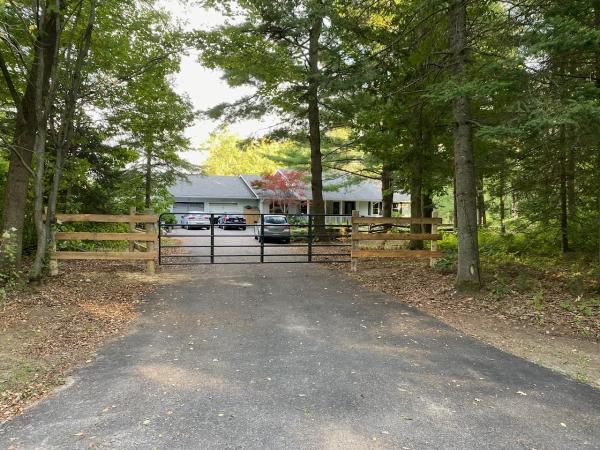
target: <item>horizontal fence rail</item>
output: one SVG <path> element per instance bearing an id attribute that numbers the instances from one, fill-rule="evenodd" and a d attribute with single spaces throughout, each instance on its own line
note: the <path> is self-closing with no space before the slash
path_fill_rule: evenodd
<path id="1" fill-rule="evenodd" d="M 135 223 L 157 223 L 158 215 L 148 214 L 135 214 L 123 215 L 114 215 L 92 214 L 57 214 L 56 217 L 57 222 L 61 223 L 70 222 L 86 222 L 109 223 L 130 223 L 132 219 L 132 215 L 134 216 Z"/>
<path id="2" fill-rule="evenodd" d="M 75 214 L 56 214 L 56 224 L 79 222 L 86 223 L 92 222 L 99 223 L 129 223 L 129 232 L 98 232 L 54 231 L 53 240 L 53 246 L 50 256 L 50 275 L 58 275 L 58 260 L 102 260 L 145 261 L 147 273 L 155 273 L 155 260 L 159 257 L 155 247 L 159 237 L 155 227 L 158 217 L 149 211 L 143 214 L 136 214 L 135 208 L 130 208 L 130 215 Z M 128 251 L 60 251 L 56 249 L 56 243 L 62 241 L 128 241 Z M 143 224 L 145 229 L 141 230 L 136 228 L 136 224 Z"/>
<path id="3" fill-rule="evenodd" d="M 360 217 L 358 211 L 354 211 L 352 218 L 351 271 L 358 271 L 358 259 L 397 258 L 429 258 L 432 266 L 443 255 L 438 250 L 437 242 L 443 238 L 438 232 L 438 228 L 442 223 L 442 219 L 433 214 L 433 217 Z M 385 248 L 385 241 L 431 241 L 430 250 L 388 249 L 361 249 L 359 244 L 364 241 L 382 241 Z M 393 232 L 387 231 L 393 227 L 403 227 L 413 225 L 431 225 L 431 233 Z M 373 225 L 383 226 L 384 232 L 371 233 Z M 364 231 L 364 226 L 368 226 L 368 230 Z"/>

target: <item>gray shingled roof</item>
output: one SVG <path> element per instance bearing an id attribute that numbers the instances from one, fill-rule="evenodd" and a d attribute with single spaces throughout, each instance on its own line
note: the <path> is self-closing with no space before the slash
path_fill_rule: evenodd
<path id="1" fill-rule="evenodd" d="M 183 198 L 254 199 L 268 194 L 259 190 L 249 188 L 254 180 L 258 180 L 262 177 L 258 175 L 222 176 L 188 175 L 188 181 L 183 180 L 171 187 L 170 192 L 175 198 Z M 348 183 L 348 177 L 342 176 L 335 179 L 324 179 L 324 200 L 343 201 L 368 201 L 377 202 L 382 200 L 381 187 L 381 182 L 374 180 L 365 180 L 358 182 Z M 410 198 L 407 194 L 399 192 L 394 194 L 394 202 L 409 202 Z M 307 185 L 303 197 L 310 200 L 312 197 L 309 184 Z"/>
<path id="2" fill-rule="evenodd" d="M 180 181 L 170 188 L 171 194 L 177 198 L 188 198 L 245 199 L 257 199 L 256 195 L 248 187 L 240 177 L 236 176 L 218 176 L 196 175 L 188 175 L 188 181 L 184 180 Z"/>
<path id="3" fill-rule="evenodd" d="M 366 201 L 377 202 L 382 201 L 381 182 L 376 180 L 364 180 L 357 182 L 348 183 L 346 177 L 342 177 L 332 180 L 324 180 L 324 185 L 325 189 L 323 195 L 325 200 L 329 200 L 338 201 L 343 200 Z M 400 192 L 395 192 L 393 202 L 409 202 L 410 198 L 407 194 Z"/>
<path id="4" fill-rule="evenodd" d="M 376 180 L 349 181 L 351 178 L 343 175 L 333 179 L 324 179 L 323 183 L 324 187 L 323 195 L 325 200 L 340 201 L 348 200 L 353 201 L 370 201 L 375 202 L 382 201 L 381 182 Z M 398 192 L 394 194 L 394 202 L 410 202 L 410 196 L 402 192 Z M 251 187 L 253 181 L 261 179 L 260 175 L 240 175 Z M 306 199 L 312 199 L 310 185 L 307 185 L 303 197 Z M 254 189 L 258 196 L 261 197 L 262 191 Z"/>

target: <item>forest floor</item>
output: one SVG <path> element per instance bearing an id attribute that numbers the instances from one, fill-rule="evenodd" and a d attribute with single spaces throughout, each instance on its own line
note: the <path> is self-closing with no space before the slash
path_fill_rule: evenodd
<path id="1" fill-rule="evenodd" d="M 121 336 L 137 316 L 137 305 L 142 301 L 142 297 L 159 285 L 171 282 L 175 274 L 145 275 L 143 263 L 99 262 L 87 262 L 66 262 L 61 264 L 61 273 L 58 277 L 48 279 L 44 285 L 12 293 L 4 303 L 0 304 L 0 423 L 15 415 L 65 382 L 66 376 L 75 368 L 92 362 L 97 349 L 108 340 Z"/>
<path id="2" fill-rule="evenodd" d="M 352 277 L 374 290 L 391 294 L 400 301 L 433 315 L 462 332 L 501 349 L 567 375 L 579 381 L 600 387 L 600 295 L 596 293 L 582 280 L 558 268 L 544 269 L 518 264 L 491 264 L 483 260 L 484 272 L 484 288 L 475 294 L 462 295 L 453 288 L 454 275 L 430 268 L 428 260 L 360 260 L 358 273 L 349 273 L 347 265 L 333 265 L 337 269 L 345 271 Z"/>

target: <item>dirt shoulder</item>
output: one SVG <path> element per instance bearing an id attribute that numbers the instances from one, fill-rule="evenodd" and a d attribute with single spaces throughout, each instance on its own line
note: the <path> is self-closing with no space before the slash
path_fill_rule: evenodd
<path id="1" fill-rule="evenodd" d="M 538 271 L 523 267 L 507 267 L 502 269 L 503 279 L 500 285 L 496 279 L 486 280 L 486 288 L 474 295 L 460 295 L 453 288 L 454 275 L 441 273 L 437 270 L 429 268 L 428 261 L 388 260 L 360 261 L 358 273 L 350 273 L 347 265 L 333 265 L 337 270 L 341 270 L 371 289 L 388 293 L 402 302 L 420 309 L 440 319 L 464 333 L 506 351 L 600 388 L 600 307 L 594 297 L 573 293 L 568 281 L 560 278 L 560 274 L 549 271 Z"/>
<path id="2" fill-rule="evenodd" d="M 70 262 L 61 264 L 61 275 L 50 279 L 42 286 L 34 287 L 12 294 L 4 304 L 0 305 L 0 423 L 12 417 L 65 382 L 67 376 L 74 368 L 92 362 L 97 349 L 108 340 L 123 335 L 137 316 L 137 305 L 142 301 L 142 297 L 160 283 L 169 282 L 169 277 L 145 275 L 142 264 L 114 262 Z"/>

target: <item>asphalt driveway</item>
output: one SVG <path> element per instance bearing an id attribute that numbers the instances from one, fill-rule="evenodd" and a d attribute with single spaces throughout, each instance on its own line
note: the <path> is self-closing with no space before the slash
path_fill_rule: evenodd
<path id="1" fill-rule="evenodd" d="M 140 322 L 129 335 L 105 347 L 96 361 L 77 372 L 69 385 L 11 422 L 0 426 L 0 448 L 239 449 L 491 449 L 504 448 L 547 449 L 600 448 L 600 391 L 465 337 L 434 319 L 398 303 L 384 294 L 372 293 L 336 272 L 314 265 L 206 266 L 193 273 L 195 280 L 173 287 L 163 287 L 147 299 Z"/>

